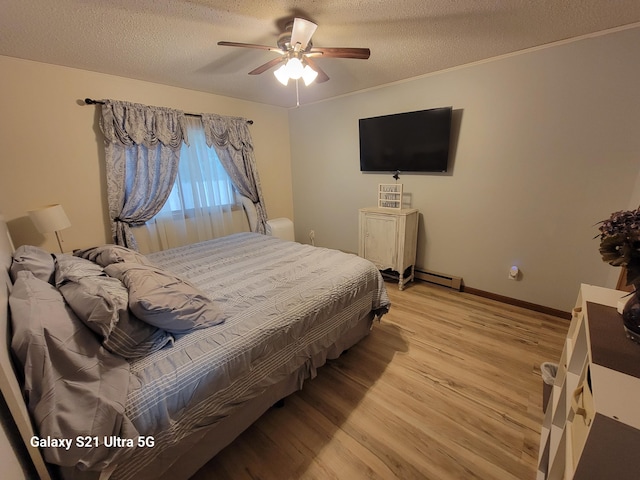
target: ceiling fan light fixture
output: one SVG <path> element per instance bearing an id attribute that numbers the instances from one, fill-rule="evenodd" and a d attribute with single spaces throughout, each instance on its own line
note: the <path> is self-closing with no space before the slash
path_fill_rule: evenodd
<path id="1" fill-rule="evenodd" d="M 287 86 L 289 79 L 289 75 L 287 71 L 287 67 L 285 63 L 278 68 L 278 69 L 274 71 L 274 74 L 278 81 L 285 86 Z"/>
<path id="2" fill-rule="evenodd" d="M 290 79 L 298 79 L 302 77 L 304 69 L 304 67 L 300 59 L 295 57 L 289 59 L 286 64 L 286 70 Z"/>
<path id="3" fill-rule="evenodd" d="M 308 86 L 312 83 L 313 83 L 317 76 L 318 76 L 318 72 L 317 72 L 312 68 L 308 65 L 306 65 L 303 70 L 303 72 L 302 77 L 306 86 Z"/>
<path id="4" fill-rule="evenodd" d="M 280 53 L 279 57 L 274 58 L 248 72 L 250 76 L 261 74 L 280 65 L 275 75 L 279 82 L 287 87 L 289 79 L 297 80 L 302 78 L 307 86 L 314 82 L 321 83 L 328 81 L 329 77 L 324 70 L 311 59 L 314 57 L 360 59 L 368 59 L 371 53 L 369 48 L 341 47 L 318 47 L 314 46 L 311 39 L 318 26 L 314 23 L 299 17 L 295 18 L 286 24 L 285 29 L 277 38 L 277 48 L 265 45 L 224 41 L 219 41 L 217 45 L 257 49 Z"/>

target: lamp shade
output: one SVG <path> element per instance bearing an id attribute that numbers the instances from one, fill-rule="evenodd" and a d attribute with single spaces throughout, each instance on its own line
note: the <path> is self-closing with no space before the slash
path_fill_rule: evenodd
<path id="1" fill-rule="evenodd" d="M 308 65 L 307 64 L 304 68 L 303 72 L 302 77 L 306 86 L 308 86 L 315 80 L 319 73 L 314 70 Z"/>
<path id="2" fill-rule="evenodd" d="M 70 227 L 71 224 L 63 208 L 60 204 L 53 204 L 34 210 L 28 212 L 31 219 L 37 229 L 40 233 L 48 233 L 55 232 Z"/>
<path id="3" fill-rule="evenodd" d="M 289 79 L 285 63 L 278 68 L 278 69 L 274 71 L 274 74 L 280 83 L 282 83 L 285 87 L 288 83 Z"/>
<path id="4" fill-rule="evenodd" d="M 302 63 L 299 59 L 294 57 L 289 59 L 286 64 L 286 70 L 289 78 L 294 79 L 298 79 L 302 77 L 304 67 Z"/>

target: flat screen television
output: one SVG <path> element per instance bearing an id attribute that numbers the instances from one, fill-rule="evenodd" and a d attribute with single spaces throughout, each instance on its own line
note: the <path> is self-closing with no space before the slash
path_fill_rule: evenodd
<path id="1" fill-rule="evenodd" d="M 446 172 L 449 164 L 449 152 L 452 112 L 452 106 L 360 119 L 359 124 L 360 158 L 360 170 L 364 172 Z"/>

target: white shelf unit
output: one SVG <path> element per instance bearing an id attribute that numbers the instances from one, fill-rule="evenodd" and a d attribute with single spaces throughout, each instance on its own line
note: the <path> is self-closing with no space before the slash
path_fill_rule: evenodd
<path id="1" fill-rule="evenodd" d="M 634 457 L 640 446 L 640 346 L 626 338 L 621 318 L 616 309 L 618 300 L 628 293 L 584 284 L 579 293 L 542 426 L 538 461 L 537 480 L 630 479 L 640 478 L 640 466 L 635 466 Z"/>

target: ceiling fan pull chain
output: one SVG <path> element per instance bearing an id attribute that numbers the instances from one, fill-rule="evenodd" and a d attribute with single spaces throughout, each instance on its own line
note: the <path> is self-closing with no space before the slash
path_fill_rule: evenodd
<path id="1" fill-rule="evenodd" d="M 296 107 L 299 107 L 299 79 L 297 79 L 295 80 L 296 90 Z"/>

